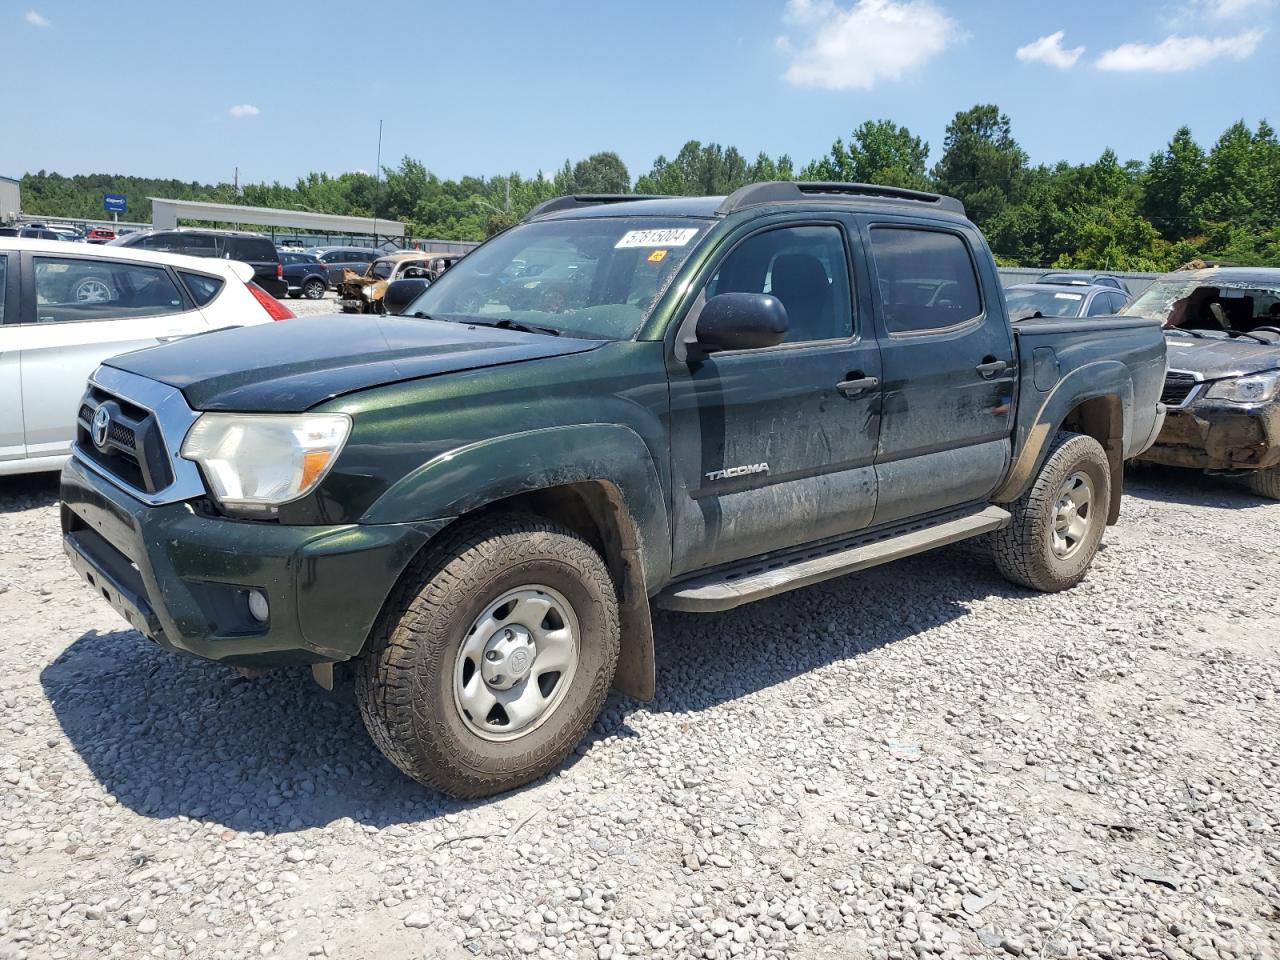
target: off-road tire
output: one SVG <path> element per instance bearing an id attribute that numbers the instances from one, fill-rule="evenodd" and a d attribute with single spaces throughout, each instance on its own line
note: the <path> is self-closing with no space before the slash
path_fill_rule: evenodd
<path id="1" fill-rule="evenodd" d="M 495 514 L 461 523 L 412 562 L 389 598 L 356 665 L 356 691 L 364 724 L 381 752 L 409 777 L 458 798 L 476 798 L 504 792 L 535 780 L 558 766 L 581 740 L 601 710 L 614 676 L 620 640 L 617 592 L 603 560 L 590 544 L 564 525 L 530 514 Z M 565 696 L 541 724 L 514 740 L 494 741 L 478 736 L 466 725 L 453 696 L 454 671 L 463 637 L 484 608 L 507 591 L 528 583 L 546 584 L 570 602 L 580 624 L 578 663 Z"/>
<path id="2" fill-rule="evenodd" d="M 1269 468 L 1255 471 L 1248 476 L 1248 484 L 1250 489 L 1259 496 L 1275 500 L 1280 500 L 1280 467 L 1274 466 Z"/>
<path id="3" fill-rule="evenodd" d="M 1083 579 L 1096 553 L 1105 529 L 1111 492 L 1110 467 L 1103 447 L 1093 437 L 1061 431 L 1052 442 L 1048 456 L 1030 489 L 1010 505 L 1011 523 L 993 536 L 995 562 L 1000 572 L 1014 583 L 1044 592 L 1056 592 L 1071 588 Z M 1087 473 L 1097 494 L 1087 517 L 1088 532 L 1073 555 L 1065 559 L 1058 556 L 1052 547 L 1054 517 L 1059 493 L 1069 478 L 1077 472 Z"/>

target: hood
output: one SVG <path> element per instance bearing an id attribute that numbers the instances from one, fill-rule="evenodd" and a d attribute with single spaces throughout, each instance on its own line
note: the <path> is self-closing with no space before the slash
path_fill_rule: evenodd
<path id="1" fill-rule="evenodd" d="M 180 388 L 192 409 L 246 412 L 301 412 L 334 397 L 380 385 L 510 363 L 586 352 L 601 346 L 602 342 L 519 332 L 440 321 L 381 316 L 337 314 L 305 318 L 213 332 L 111 358 L 105 364 Z"/>
<path id="2" fill-rule="evenodd" d="M 1166 340 L 1168 351 L 1168 366 L 1170 370 L 1181 370 L 1197 373 L 1208 381 L 1280 368 L 1280 345 L 1263 345 L 1247 338 L 1227 339 L 1195 339 L 1179 336 L 1168 336 Z"/>

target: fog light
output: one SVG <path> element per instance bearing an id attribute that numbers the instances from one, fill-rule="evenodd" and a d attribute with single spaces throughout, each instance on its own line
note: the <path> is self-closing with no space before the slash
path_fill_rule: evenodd
<path id="1" fill-rule="evenodd" d="M 265 623 L 269 620 L 269 606 L 267 598 L 264 592 L 260 590 L 254 589 L 249 592 L 248 597 L 248 607 L 251 614 L 257 621 Z"/>

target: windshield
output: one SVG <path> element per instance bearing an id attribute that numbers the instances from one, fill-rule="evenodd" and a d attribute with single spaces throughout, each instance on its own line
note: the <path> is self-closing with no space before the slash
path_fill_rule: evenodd
<path id="1" fill-rule="evenodd" d="M 460 260 L 403 312 L 406 317 L 420 312 L 438 320 L 489 322 L 502 319 L 553 329 L 568 335 L 594 339 L 626 339 L 633 336 L 709 224 L 706 220 L 603 217 L 537 222 L 518 226 L 496 237 Z"/>
<path id="2" fill-rule="evenodd" d="M 390 277 L 394 269 L 395 262 L 388 260 L 380 260 L 374 262 L 371 266 L 369 271 L 371 276 L 377 279 L 386 279 Z"/>
<path id="3" fill-rule="evenodd" d="M 1038 312 L 1042 317 L 1078 317 L 1085 301 L 1085 294 L 1047 290 L 1021 289 L 1011 289 L 1006 291 L 1006 299 L 1010 317 L 1014 320 L 1026 319 L 1032 317 Z"/>
<path id="4" fill-rule="evenodd" d="M 1280 327 L 1280 278 L 1275 284 L 1221 279 L 1207 279 L 1201 277 L 1171 278 L 1158 281 L 1149 288 L 1126 310 L 1127 314 L 1161 321 L 1166 327 L 1190 329 L 1217 336 L 1228 336 L 1233 331 L 1246 333 L 1259 327 Z"/>

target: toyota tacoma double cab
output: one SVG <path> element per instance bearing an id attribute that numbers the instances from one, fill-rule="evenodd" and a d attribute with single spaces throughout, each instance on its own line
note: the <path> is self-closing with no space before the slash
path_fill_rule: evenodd
<path id="1" fill-rule="evenodd" d="M 1166 347 L 1157 322 L 1122 317 L 1009 321 L 991 251 L 955 199 L 861 184 L 763 183 L 713 198 L 582 196 L 555 199 L 480 247 L 392 316 L 305 319 L 206 335 L 110 359 L 95 371 L 80 405 L 78 437 L 61 479 L 63 543 L 74 567 L 131 625 L 165 648 L 248 669 L 309 664 L 321 684 L 332 684 L 333 665 L 352 660 L 360 711 L 374 742 L 406 775 L 458 797 L 480 797 L 522 785 L 557 767 L 589 729 L 611 688 L 644 700 L 656 690 L 651 607 L 711 613 L 967 538 L 990 535 L 996 565 L 1014 583 L 1049 592 L 1078 584 L 1120 508 L 1124 461 L 1146 450 L 1161 426 Z"/>

